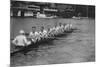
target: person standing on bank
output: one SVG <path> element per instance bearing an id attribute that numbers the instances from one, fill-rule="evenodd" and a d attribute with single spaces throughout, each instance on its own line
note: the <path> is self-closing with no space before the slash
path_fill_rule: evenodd
<path id="1" fill-rule="evenodd" d="M 21 47 L 27 46 L 32 43 L 30 42 L 32 41 L 28 41 L 26 35 L 25 37 L 25 33 L 24 30 L 21 30 L 19 31 L 20 35 L 16 36 L 14 40 L 11 42 L 15 45 Z"/>

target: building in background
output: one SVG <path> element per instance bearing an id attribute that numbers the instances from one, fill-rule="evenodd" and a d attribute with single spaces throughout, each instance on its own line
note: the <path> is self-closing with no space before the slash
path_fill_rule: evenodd
<path id="1" fill-rule="evenodd" d="M 56 16 L 62 18 L 72 18 L 74 16 L 79 17 L 77 16 L 86 17 L 95 17 L 95 6 L 83 5 L 68 4 L 63 4 L 55 3 L 41 2 L 35 2 L 21 1 L 17 1 L 11 0 L 11 16 L 16 17 L 32 17 L 36 18 L 38 12 L 40 12 L 40 14 L 42 14 L 46 15 L 46 17 Z"/>

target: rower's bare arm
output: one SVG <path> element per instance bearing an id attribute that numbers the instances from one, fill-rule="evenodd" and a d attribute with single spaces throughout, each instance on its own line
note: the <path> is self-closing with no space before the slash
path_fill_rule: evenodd
<path id="1" fill-rule="evenodd" d="M 12 39 L 12 43 L 16 45 L 16 39 L 17 41 L 16 37 L 13 41 Z"/>
<path id="2" fill-rule="evenodd" d="M 26 37 L 24 38 L 25 46 L 26 46 L 32 43 L 30 42 L 32 41 L 28 41 Z"/>

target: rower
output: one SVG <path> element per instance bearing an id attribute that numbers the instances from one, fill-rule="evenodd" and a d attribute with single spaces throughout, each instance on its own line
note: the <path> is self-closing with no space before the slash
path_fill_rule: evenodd
<path id="1" fill-rule="evenodd" d="M 68 30 L 69 24 L 65 24 L 64 27 L 65 32 L 69 31 Z"/>
<path id="2" fill-rule="evenodd" d="M 72 24 L 64 24 L 64 30 L 66 31 L 70 31 L 72 28 Z"/>
<path id="3" fill-rule="evenodd" d="M 72 27 L 72 24 L 68 24 L 67 27 L 67 31 L 70 31 Z"/>
<path id="4" fill-rule="evenodd" d="M 51 28 L 50 29 L 49 34 L 50 32 L 50 37 L 54 36 L 55 34 L 55 27 Z"/>
<path id="5" fill-rule="evenodd" d="M 73 25 L 71 24 L 70 24 L 70 28 L 71 30 Z"/>
<path id="6" fill-rule="evenodd" d="M 32 43 L 30 42 L 32 41 L 28 41 L 26 35 L 25 37 L 25 33 L 24 30 L 20 30 L 19 34 L 20 32 L 20 35 L 16 36 L 14 40 L 13 39 L 12 43 L 17 46 L 22 46 L 20 47 L 25 46 L 26 46 Z"/>
<path id="7" fill-rule="evenodd" d="M 53 33 L 55 37 L 56 36 L 58 31 L 57 23 L 56 21 L 54 28 L 53 26 L 54 31 Z"/>
<path id="8" fill-rule="evenodd" d="M 36 42 L 36 37 L 35 36 L 37 32 L 36 31 L 36 27 L 34 26 L 33 25 L 32 30 L 29 35 L 30 39 L 31 37 L 32 42 L 36 43 L 34 42 Z"/>
<path id="9" fill-rule="evenodd" d="M 59 23 L 59 24 L 56 29 L 57 29 L 57 34 L 61 34 L 62 32 L 62 31 L 61 27 L 62 23 Z"/>
<path id="10" fill-rule="evenodd" d="M 46 38 L 47 36 L 47 30 L 44 29 L 44 25 L 43 27 L 42 25 L 40 33 L 42 38 Z"/>
<path id="11" fill-rule="evenodd" d="M 36 27 L 34 25 L 32 28 L 32 32 L 30 32 L 30 35 L 34 35 L 35 31 L 36 31 Z"/>
<path id="12" fill-rule="evenodd" d="M 60 29 L 60 33 L 64 32 L 64 28 L 63 30 L 64 27 L 62 23 L 59 23 Z"/>
<path id="13" fill-rule="evenodd" d="M 35 31 L 34 35 L 35 33 L 35 39 L 38 41 L 42 40 L 41 39 L 40 33 L 37 31 Z"/>

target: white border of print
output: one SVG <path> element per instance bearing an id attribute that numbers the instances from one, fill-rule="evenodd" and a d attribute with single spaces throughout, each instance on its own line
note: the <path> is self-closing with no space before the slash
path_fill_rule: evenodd
<path id="1" fill-rule="evenodd" d="M 43 2 L 50 2 L 59 3 L 63 3 L 76 4 L 84 4 L 88 5 L 86 4 L 91 5 L 95 5 L 95 0 L 16 0 L 19 1 L 30 1 Z"/>
<path id="2" fill-rule="evenodd" d="M 0 12 L 0 47 L 1 45 L 0 50 L 0 67 L 8 67 L 10 64 L 10 0 L 1 0 L 0 3 L 0 9 L 1 7 Z M 30 66 L 24 66 L 27 67 L 52 67 L 50 66 L 55 67 L 67 67 L 65 66 L 69 67 L 73 67 L 77 66 L 75 67 L 81 67 L 79 66 L 84 67 L 96 67 L 100 66 L 99 64 L 100 56 L 99 50 L 100 52 L 99 47 L 100 47 L 99 42 L 99 35 L 100 37 L 99 33 L 100 35 L 99 28 L 100 28 L 99 24 L 100 26 L 99 18 L 100 20 L 99 15 L 100 15 L 99 13 L 100 11 L 99 6 L 100 6 L 99 4 L 100 2 L 95 2 L 98 0 L 21 0 L 24 1 L 31 1 L 46 2 L 52 2 L 61 3 L 76 4 L 92 5 L 96 5 L 96 15 L 97 13 L 96 18 L 96 30 L 97 30 L 99 31 L 97 31 L 96 32 L 96 62 L 81 63 L 77 63 L 65 64 L 61 64 L 47 65 Z"/>

